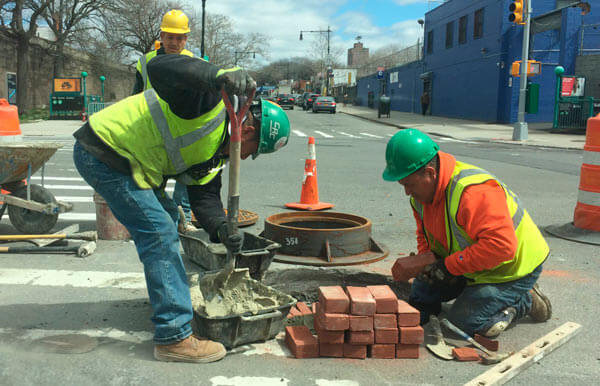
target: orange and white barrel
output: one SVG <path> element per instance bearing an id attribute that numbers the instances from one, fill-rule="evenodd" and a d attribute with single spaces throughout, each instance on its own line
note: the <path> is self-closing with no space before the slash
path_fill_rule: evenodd
<path id="1" fill-rule="evenodd" d="M 586 138 L 583 161 L 581 169 L 577 203 L 575 208 L 573 225 L 578 228 L 596 231 L 600 231 L 600 113 L 595 117 L 589 118 L 587 123 Z"/>

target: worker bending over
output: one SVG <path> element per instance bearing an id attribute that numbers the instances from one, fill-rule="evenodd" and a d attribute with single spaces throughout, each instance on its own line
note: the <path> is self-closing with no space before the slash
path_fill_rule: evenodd
<path id="1" fill-rule="evenodd" d="M 203 60 L 181 55 L 160 55 L 148 62 L 148 74 L 154 88 L 127 98 L 96 113 L 75 133 L 74 162 L 80 174 L 105 200 L 115 216 L 130 232 L 143 265 L 149 297 L 153 310 L 152 320 L 155 326 L 154 343 L 154 358 L 163 361 L 210 362 L 223 358 L 226 352 L 222 344 L 192 336 L 191 324 L 193 313 L 187 278 L 181 256 L 176 223 L 178 218 L 176 206 L 163 190 L 168 177 L 186 184 L 193 212 L 212 242 L 221 242 L 234 252 L 240 250 L 243 238 L 237 233 L 229 235 L 220 195 L 222 170 L 228 157 L 228 119 L 220 91 L 223 86 L 229 94 L 246 95 L 257 86 L 244 69 L 236 68 L 224 70 Z M 248 112 L 241 130 L 241 159 L 273 152 L 286 145 L 290 134 L 290 125 L 286 113 L 276 104 L 263 100 L 258 108 Z"/>

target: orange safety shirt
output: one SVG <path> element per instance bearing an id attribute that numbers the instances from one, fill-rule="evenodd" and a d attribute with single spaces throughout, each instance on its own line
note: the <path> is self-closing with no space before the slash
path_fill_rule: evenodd
<path id="1" fill-rule="evenodd" d="M 506 202 L 506 197 L 504 191 L 495 181 L 491 180 L 479 185 L 468 186 L 463 192 L 457 214 L 457 224 L 464 229 L 474 243 L 462 251 L 449 255 L 445 261 L 446 267 L 452 275 L 460 275 L 490 269 L 505 261 L 511 260 L 516 252 L 518 243 L 513 224 Z M 423 203 L 423 223 L 418 213 L 412 210 L 417 223 L 417 240 L 419 254 L 430 250 L 423 230 L 423 226 L 448 250 L 447 230 L 445 224 L 446 190 L 457 161 L 452 155 L 439 151 L 439 174 L 433 202 L 429 204 Z"/>

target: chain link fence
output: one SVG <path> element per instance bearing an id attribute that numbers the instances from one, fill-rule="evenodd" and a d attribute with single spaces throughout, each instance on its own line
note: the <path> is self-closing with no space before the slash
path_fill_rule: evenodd
<path id="1" fill-rule="evenodd" d="M 378 67 L 383 67 L 387 69 L 396 67 L 422 59 L 423 44 L 419 41 L 417 44 L 404 48 L 389 55 L 372 59 L 366 64 L 358 68 L 357 69 L 357 78 L 361 78 L 376 73 Z"/>

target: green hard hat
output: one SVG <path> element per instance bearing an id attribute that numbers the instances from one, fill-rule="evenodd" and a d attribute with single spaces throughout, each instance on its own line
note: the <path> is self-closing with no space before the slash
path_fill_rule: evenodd
<path id="1" fill-rule="evenodd" d="M 397 132 L 389 141 L 386 148 L 386 168 L 383 173 L 383 179 L 387 181 L 398 181 L 410 175 L 428 163 L 439 152 L 439 146 L 428 136 L 424 133 L 415 129 L 410 128 Z"/>
<path id="2" fill-rule="evenodd" d="M 260 154 L 272 153 L 286 145 L 290 135 L 290 124 L 288 116 L 279 105 L 271 101 L 265 99 L 261 99 L 261 114 L 260 140 L 257 152 L 253 156 L 253 160 Z"/>

